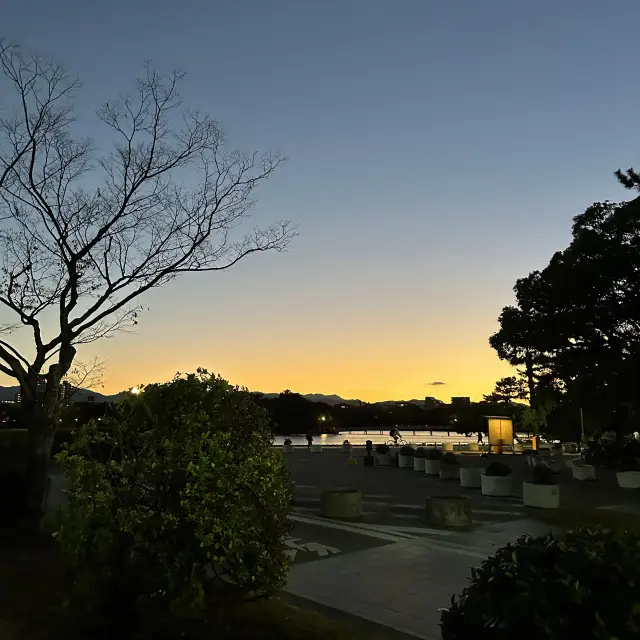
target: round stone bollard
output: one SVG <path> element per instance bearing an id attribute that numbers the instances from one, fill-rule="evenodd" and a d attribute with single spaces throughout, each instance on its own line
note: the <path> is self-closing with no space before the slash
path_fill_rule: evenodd
<path id="1" fill-rule="evenodd" d="M 362 492 L 356 489 L 342 488 L 322 490 L 321 501 L 321 513 L 323 517 L 341 519 L 357 518 L 363 514 L 362 497 Z"/>
<path id="2" fill-rule="evenodd" d="M 427 523 L 434 526 L 452 528 L 471 527 L 471 504 L 470 499 L 466 496 L 437 496 L 435 497 L 427 497 L 426 504 L 426 517 Z"/>

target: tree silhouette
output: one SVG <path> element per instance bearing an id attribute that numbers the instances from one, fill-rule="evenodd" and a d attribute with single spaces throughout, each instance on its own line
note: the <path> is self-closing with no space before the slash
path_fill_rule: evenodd
<path id="1" fill-rule="evenodd" d="M 505 308 L 500 317 L 500 330 L 489 339 L 500 358 L 520 367 L 528 357 L 535 380 L 535 393 L 544 392 L 557 407 L 557 398 L 571 399 L 576 407 L 607 407 L 611 416 L 621 405 L 635 404 L 640 380 L 640 198 L 621 203 L 595 203 L 573 220 L 573 239 L 566 249 L 555 254 L 545 268 L 519 280 L 515 287 L 517 306 Z M 633 183 L 633 172 L 626 177 Z"/>
<path id="2" fill-rule="evenodd" d="M 237 230 L 252 206 L 255 188 L 272 174 L 284 158 L 279 155 L 228 151 L 221 126 L 208 115 L 183 109 L 179 89 L 182 73 L 160 74 L 147 64 L 132 93 L 103 105 L 96 115 L 113 142 L 113 148 L 97 154 L 91 140 L 76 137 L 74 95 L 81 85 L 58 64 L 5 41 L 0 43 L 0 91 L 4 103 L 0 118 L 0 304 L 5 314 L 4 334 L 19 328 L 30 330 L 32 349 L 26 352 L 14 341 L 0 340 L 0 372 L 17 379 L 21 388 L 24 423 L 29 429 L 29 504 L 35 514 L 41 513 L 54 428 L 60 381 L 72 367 L 77 345 L 94 342 L 135 325 L 141 310 L 140 296 L 173 280 L 182 273 L 225 270 L 252 253 L 285 250 L 295 232 L 287 221 L 243 234 Z M 43 403 L 36 401 L 38 385 L 46 383 Z M 5 104 L 10 93 L 16 98 L 13 110 Z"/>
<path id="3" fill-rule="evenodd" d="M 518 399 L 526 399 L 527 395 L 526 384 L 522 379 L 516 376 L 504 377 L 498 380 L 492 393 L 488 395 L 484 395 L 485 402 L 501 404 L 509 404 Z"/>

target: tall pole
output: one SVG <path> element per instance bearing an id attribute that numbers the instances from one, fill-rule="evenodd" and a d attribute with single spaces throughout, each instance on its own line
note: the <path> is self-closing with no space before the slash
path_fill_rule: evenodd
<path id="1" fill-rule="evenodd" d="M 583 421 L 583 410 L 581 406 L 580 409 L 580 415 L 581 435 L 581 444 L 585 442 L 584 419 Z"/>

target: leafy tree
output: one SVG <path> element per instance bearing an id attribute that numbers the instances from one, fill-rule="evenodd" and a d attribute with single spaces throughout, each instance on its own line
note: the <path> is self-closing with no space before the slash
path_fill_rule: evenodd
<path id="1" fill-rule="evenodd" d="M 518 281 L 515 287 L 517 306 L 505 308 L 500 317 L 500 329 L 489 341 L 501 357 L 517 367 L 529 360 L 535 395 L 544 386 L 573 399 L 581 406 L 607 406 L 612 413 L 620 405 L 635 401 L 635 391 L 640 381 L 640 299 L 637 276 L 640 271 L 640 197 L 628 203 L 596 203 L 574 218 L 573 239 L 568 248 L 554 255 L 546 268 Z"/>
<path id="2" fill-rule="evenodd" d="M 22 391 L 23 422 L 30 432 L 29 504 L 36 517 L 42 510 L 61 379 L 71 370 L 78 345 L 94 342 L 136 324 L 141 309 L 140 296 L 175 279 L 179 274 L 226 270 L 251 253 L 285 249 L 294 234 L 286 221 L 238 235 L 238 228 L 253 205 L 255 189 L 277 169 L 283 157 L 228 150 L 219 124 L 208 115 L 183 108 L 179 88 L 184 75 L 175 72 L 165 77 L 147 65 L 131 93 L 101 106 L 97 122 L 113 142 L 113 148 L 96 152 L 91 140 L 78 137 L 73 102 L 79 83 L 58 64 L 45 57 L 33 55 L 5 41 L 0 41 L 0 91 L 5 107 L 0 124 L 0 301 L 5 315 L 4 332 L 19 328 L 30 331 L 31 350 L 23 350 L 24 341 L 0 340 L 0 372 L 17 379 Z M 41 403 L 37 395 L 41 384 L 45 389 Z M 6 100 L 13 93 L 15 109 Z"/>
<path id="3" fill-rule="evenodd" d="M 527 395 L 526 384 L 521 378 L 514 376 L 502 378 L 496 382 L 495 387 L 492 393 L 488 395 L 484 395 L 485 402 L 501 404 L 509 404 L 518 399 L 526 399 Z"/>
<path id="4" fill-rule="evenodd" d="M 178 377 L 169 383 L 150 385 L 118 406 L 107 430 L 99 430 L 96 422 L 88 423 L 57 457 L 69 483 L 69 506 L 63 513 L 57 537 L 70 564 L 70 598 L 75 610 L 101 627 L 115 620 L 119 629 L 132 627 L 131 638 L 141 622 L 156 624 L 156 633 L 172 619 L 196 618 L 215 602 L 221 607 L 225 597 L 242 598 L 249 594 L 270 594 L 282 587 L 286 578 L 287 566 L 283 539 L 289 528 L 287 517 L 290 501 L 289 479 L 281 454 L 271 449 L 272 435 L 266 412 L 255 404 L 249 393 L 201 370 L 194 374 Z M 173 633 L 161 637 L 178 637 L 185 631 L 182 626 Z"/>

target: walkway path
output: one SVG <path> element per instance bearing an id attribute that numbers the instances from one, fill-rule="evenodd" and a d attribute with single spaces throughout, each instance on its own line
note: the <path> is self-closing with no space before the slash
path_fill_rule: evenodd
<path id="1" fill-rule="evenodd" d="M 306 561 L 294 561 L 286 590 L 295 595 L 340 610 L 417 637 L 432 640 L 439 639 L 439 609 L 450 605 L 451 594 L 460 592 L 467 583 L 471 569 L 502 546 L 525 533 L 541 535 L 549 528 L 535 521 L 521 520 L 489 526 L 467 533 L 445 532 L 419 527 L 401 529 L 383 525 L 366 527 L 361 523 L 348 525 L 311 516 L 300 517 L 294 514 L 292 518 L 296 525 L 294 532 L 298 544 L 304 545 L 303 537 L 332 544 L 327 555 L 306 553 Z"/>
<path id="2" fill-rule="evenodd" d="M 499 548 L 525 534 L 542 535 L 550 528 L 536 520 L 535 510 L 523 507 L 521 495 L 522 480 L 529 474 L 522 458 L 505 456 L 504 461 L 513 468 L 513 498 L 490 498 L 481 495 L 478 489 L 464 489 L 454 482 L 442 481 L 411 470 L 373 467 L 349 466 L 345 455 L 329 451 L 314 455 L 303 451 L 287 458 L 296 484 L 294 509 L 290 517 L 294 528 L 288 541 L 292 563 L 287 590 L 297 596 L 427 640 L 439 639 L 439 609 L 449 606 L 452 594 L 461 592 L 468 582 L 471 570 Z M 632 496 L 618 488 L 613 473 L 598 470 L 598 482 L 585 484 L 573 481 L 567 468 L 559 476 L 562 504 L 568 507 L 589 505 L 595 508 L 624 508 Z M 432 529 L 426 526 L 424 508 L 426 495 L 469 495 L 472 511 L 473 531 L 457 532 Z M 322 489 L 339 486 L 358 488 L 363 492 L 364 516 L 354 521 L 338 521 L 320 518 L 320 498 Z M 486 466 L 490 460 L 471 457 L 463 462 L 468 465 Z"/>

